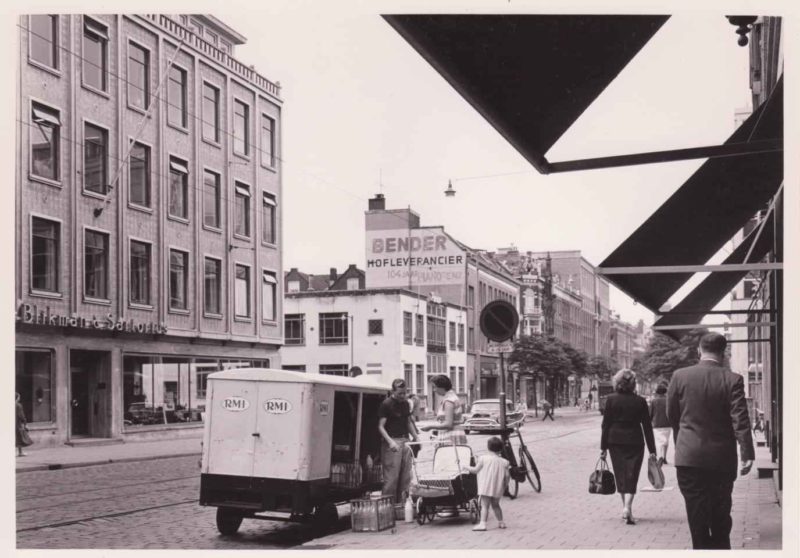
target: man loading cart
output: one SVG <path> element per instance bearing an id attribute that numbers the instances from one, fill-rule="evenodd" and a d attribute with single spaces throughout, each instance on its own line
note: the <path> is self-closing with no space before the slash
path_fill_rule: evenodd
<path id="1" fill-rule="evenodd" d="M 404 495 L 408 492 L 411 480 L 413 455 L 411 448 L 407 444 L 409 437 L 416 442 L 418 438 L 418 432 L 412 419 L 409 405 L 407 401 L 407 387 L 404 379 L 395 379 L 392 383 L 392 392 L 381 404 L 378 410 L 378 430 L 382 437 L 381 459 L 384 479 L 382 491 L 383 495 L 393 496 L 395 502 L 402 502 Z"/>

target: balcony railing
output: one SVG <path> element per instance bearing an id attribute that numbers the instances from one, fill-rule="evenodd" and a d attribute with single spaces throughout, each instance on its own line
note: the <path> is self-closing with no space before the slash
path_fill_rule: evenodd
<path id="1" fill-rule="evenodd" d="M 142 16 L 151 21 L 174 36 L 182 40 L 186 43 L 227 68 L 240 77 L 246 80 L 262 90 L 275 97 L 280 99 L 280 85 L 270 81 L 232 57 L 227 53 L 201 38 L 191 30 L 185 27 L 168 16 L 163 14 L 146 14 Z"/>

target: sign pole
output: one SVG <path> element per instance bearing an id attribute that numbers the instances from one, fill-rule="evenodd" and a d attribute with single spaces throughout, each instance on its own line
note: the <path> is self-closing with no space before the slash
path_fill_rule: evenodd
<path id="1" fill-rule="evenodd" d="M 506 378 L 504 364 L 504 353 L 500 351 L 500 375 L 501 389 L 499 394 L 500 408 L 500 426 L 502 431 L 506 430 L 507 421 L 506 412 L 506 395 L 505 391 L 506 387 Z"/>

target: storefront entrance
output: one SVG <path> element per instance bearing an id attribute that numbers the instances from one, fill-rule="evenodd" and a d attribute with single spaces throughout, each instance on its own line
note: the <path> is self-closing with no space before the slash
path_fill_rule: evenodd
<path id="1" fill-rule="evenodd" d="M 110 377 L 110 353 L 97 351 L 70 350 L 70 438 L 102 438 L 111 436 L 111 400 Z"/>

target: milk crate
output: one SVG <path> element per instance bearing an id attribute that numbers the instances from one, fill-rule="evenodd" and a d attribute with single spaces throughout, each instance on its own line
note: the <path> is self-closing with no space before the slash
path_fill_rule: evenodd
<path id="1" fill-rule="evenodd" d="M 350 501 L 351 509 L 352 532 L 378 532 L 395 526 L 395 512 L 393 499 L 390 495 L 374 499 L 358 499 Z"/>

